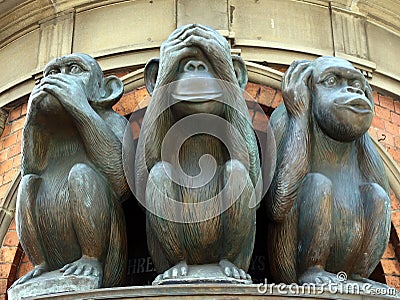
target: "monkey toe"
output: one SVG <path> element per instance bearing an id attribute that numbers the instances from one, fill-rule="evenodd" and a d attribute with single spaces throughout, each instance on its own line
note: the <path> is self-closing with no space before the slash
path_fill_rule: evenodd
<path id="1" fill-rule="evenodd" d="M 23 276 L 13 283 L 13 285 L 9 288 L 11 288 L 19 284 L 25 283 L 26 282 L 32 278 L 38 277 L 47 271 L 47 268 L 45 264 L 43 264 L 36 267 L 32 270 Z"/>
<path id="2" fill-rule="evenodd" d="M 157 276 L 156 280 L 169 279 L 175 279 L 177 278 L 186 276 L 188 272 L 188 267 L 186 263 L 187 262 L 182 261 L 178 263 L 178 264 L 171 268 L 167 270 L 162 274 L 158 276 Z"/>
<path id="3" fill-rule="evenodd" d="M 237 279 L 251 280 L 251 276 L 244 271 L 244 270 L 237 267 L 234 264 L 227 260 L 221 260 L 219 264 L 222 269 L 223 273 L 228 277 L 234 278 Z"/>
<path id="4" fill-rule="evenodd" d="M 102 268 L 100 262 L 96 259 L 90 258 L 86 258 L 82 257 L 82 258 L 74 262 L 67 264 L 62 268 L 60 270 L 63 274 L 65 276 L 71 275 L 80 276 L 89 276 L 100 277 L 102 273 Z"/>

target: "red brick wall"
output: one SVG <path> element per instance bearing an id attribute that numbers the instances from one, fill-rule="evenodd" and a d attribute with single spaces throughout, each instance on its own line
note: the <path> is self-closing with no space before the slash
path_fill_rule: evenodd
<path id="1" fill-rule="evenodd" d="M 20 163 L 21 131 L 26 113 L 26 102 L 11 110 L 3 133 L 0 138 L 0 203 L 2 203 L 12 180 L 19 170 Z M 400 164 L 400 100 L 374 92 L 376 114 L 370 131 L 371 135 L 378 139 L 398 164 Z M 15 280 L 31 270 L 32 266 L 24 254 L 19 244 L 14 221 L 8 230 L 0 251 L 0 300 L 6 299 L 6 290 Z M 391 240 L 381 261 L 388 284 L 400 290 L 400 246 L 399 242 L 400 232 L 400 202 L 392 195 L 393 221 L 393 227 Z M 249 83 L 247 89 L 248 94 L 260 103 L 272 109 L 277 107 L 282 101 L 282 96 L 280 91 L 265 86 Z M 149 98 L 144 87 L 123 96 L 121 100 L 113 109 L 123 115 L 129 114 L 137 107 L 145 107 Z"/>

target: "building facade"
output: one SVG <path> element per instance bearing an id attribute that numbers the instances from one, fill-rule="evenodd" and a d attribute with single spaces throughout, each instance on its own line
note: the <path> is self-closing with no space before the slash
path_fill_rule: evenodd
<path id="1" fill-rule="evenodd" d="M 145 110 L 149 97 L 144 87 L 143 68 L 148 59 L 159 56 L 160 45 L 175 28 L 188 23 L 198 23 L 212 26 L 228 39 L 234 54 L 241 55 L 246 62 L 249 76 L 249 83 L 246 89 L 248 96 L 254 98 L 268 115 L 282 102 L 280 86 L 282 74 L 294 59 L 313 59 L 322 55 L 336 56 L 349 60 L 367 77 L 374 91 L 375 113 L 370 133 L 384 161 L 391 187 L 392 213 L 391 238 L 381 262 L 373 274 L 374 279 L 400 289 L 400 124 L 400 70 L 397 65 L 400 58 L 400 1 L 390 0 L 342 0 L 336 1 L 314 0 L 209 0 L 201 1 L 177 0 L 5 0 L 0 2 L 0 127 L 2 131 L 0 139 L 0 253 L 0 299 L 6 299 L 6 290 L 14 281 L 32 268 L 19 243 L 15 228 L 14 218 L 16 195 L 20 178 L 21 135 L 26 113 L 29 94 L 36 82 L 40 80 L 44 65 L 53 58 L 69 53 L 80 52 L 89 54 L 97 59 L 106 74 L 114 74 L 121 78 L 125 85 L 124 97 L 114 107 L 117 112 L 127 117 L 134 113 L 139 121 Z M 131 244 L 140 244 L 139 250 L 130 251 L 127 285 L 147 284 L 155 275 L 153 266 L 145 249 L 144 229 L 139 226 L 144 215 L 139 208 L 125 204 L 125 213 L 134 213 L 136 222 L 128 223 L 128 236 Z M 256 278 L 268 277 L 268 263 L 259 245 L 265 239 L 261 221 L 258 225 L 256 247 L 250 272 L 254 272 Z M 141 121 L 132 124 L 134 135 L 138 136 Z M 257 114 L 252 114 L 253 123 L 257 124 Z"/>

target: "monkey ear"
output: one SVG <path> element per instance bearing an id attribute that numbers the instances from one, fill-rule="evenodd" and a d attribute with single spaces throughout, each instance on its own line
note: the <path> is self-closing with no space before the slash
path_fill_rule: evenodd
<path id="1" fill-rule="evenodd" d="M 159 67 L 159 61 L 161 61 L 157 58 L 154 58 L 147 62 L 147 63 L 144 70 L 144 80 L 146 87 L 147 90 L 150 95 L 150 97 L 153 93 L 157 78 Z"/>
<path id="2" fill-rule="evenodd" d="M 248 80 L 247 69 L 245 64 L 242 58 L 238 56 L 234 55 L 232 58 L 234 70 L 239 84 L 240 88 L 244 90 L 247 84 Z"/>
<path id="3" fill-rule="evenodd" d="M 104 108 L 111 108 L 114 104 L 118 102 L 122 95 L 124 91 L 124 89 L 122 81 L 117 77 L 113 75 L 104 78 L 102 92 L 101 90 L 100 99 L 94 102 L 95 105 L 100 106 Z"/>

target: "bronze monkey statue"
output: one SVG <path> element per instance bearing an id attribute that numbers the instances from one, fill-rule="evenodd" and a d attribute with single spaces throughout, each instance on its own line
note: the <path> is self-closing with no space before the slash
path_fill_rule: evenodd
<path id="1" fill-rule="evenodd" d="M 242 93 L 247 83 L 247 75 L 244 62 L 239 56 L 231 56 L 228 42 L 218 33 L 209 27 L 191 24 L 177 28 L 161 46 L 160 59 L 152 59 L 145 67 L 145 85 L 152 96 L 143 121 L 136 157 L 137 165 L 136 194 L 143 199 L 147 210 L 147 236 L 149 250 L 159 275 L 154 283 L 185 281 L 194 265 L 204 266 L 205 274 L 201 282 L 217 280 L 211 271 L 206 274 L 210 264 L 221 273 L 223 282 L 250 282 L 251 278 L 247 273 L 254 245 L 256 209 L 249 204 L 251 198 L 259 201 L 261 193 L 257 184 L 261 179 L 257 142 L 251 124 L 247 107 Z M 166 143 L 168 131 L 176 128 L 172 142 L 176 141 L 188 130 L 199 131 L 187 137 L 177 151 L 179 167 L 172 162 L 174 153 L 162 154 L 162 146 Z M 202 171 L 208 171 L 209 164 L 203 165 L 206 155 L 210 155 L 215 159 L 216 170 L 209 181 L 199 186 L 194 186 L 194 178 Z M 170 176 L 178 172 L 180 166 L 189 179 L 180 177 L 176 180 Z M 225 144 L 209 131 L 218 130 L 227 139 Z M 186 122 L 184 126 L 178 125 L 190 118 L 197 121 Z M 207 127 L 214 120 L 220 125 Z M 226 209 L 220 209 L 227 203 Z"/>
<path id="2" fill-rule="evenodd" d="M 272 115 L 271 120 L 278 146 L 278 158 L 275 176 L 268 193 L 267 203 L 268 213 L 272 221 L 269 230 L 271 240 L 268 245 L 271 270 L 275 281 L 280 282 L 319 283 L 338 282 L 337 273 L 344 270 L 350 279 L 360 282 L 374 283 L 367 279 L 378 263 L 388 243 L 390 228 L 391 212 L 388 182 L 382 162 L 367 132 L 370 126 L 374 112 L 374 103 L 371 89 L 366 78 L 347 61 L 333 57 L 321 57 L 313 61 L 294 61 L 285 74 L 282 85 L 284 102 Z"/>
<path id="3" fill-rule="evenodd" d="M 18 280 L 16 284 L 22 283 L 45 272 L 61 269 L 64 275 L 89 275 L 98 277 L 102 287 L 118 286 L 124 283 L 127 258 L 127 248 L 124 216 L 120 203 L 130 192 L 123 171 L 121 156 L 122 140 L 127 121 L 112 110 L 112 105 L 119 100 L 123 92 L 123 84 L 116 76 L 103 77 L 102 69 L 93 58 L 85 54 L 71 54 L 53 60 L 45 67 L 44 77 L 31 93 L 28 104 L 28 111 L 23 132 L 22 155 L 22 178 L 18 192 L 16 221 L 18 235 L 24 251 L 34 265 L 34 269 Z"/>

